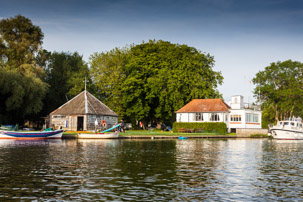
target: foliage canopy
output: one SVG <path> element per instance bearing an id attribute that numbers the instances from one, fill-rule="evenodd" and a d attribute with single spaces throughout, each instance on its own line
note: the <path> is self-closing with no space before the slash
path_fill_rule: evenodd
<path id="1" fill-rule="evenodd" d="M 24 75 L 12 70 L 7 71 L 0 68 L 0 123 L 23 123 L 24 119 L 29 115 L 38 113 L 42 109 L 43 105 L 42 101 L 47 91 L 47 85 L 38 78 L 30 75 Z"/>
<path id="2" fill-rule="evenodd" d="M 109 90 L 110 95 L 105 94 L 103 100 L 106 104 L 122 102 L 123 106 L 119 105 L 118 113 L 133 123 L 137 121 L 142 121 L 146 123 L 152 122 L 157 123 L 161 122 L 172 123 L 174 119 L 174 112 L 194 98 L 212 98 L 221 96 L 216 88 L 220 84 L 222 84 L 223 78 L 220 72 L 216 72 L 212 70 L 214 63 L 213 57 L 208 54 L 204 54 L 192 47 L 185 45 L 173 44 L 169 42 L 151 40 L 124 50 L 115 49 L 107 53 L 94 54 L 91 58 L 93 80 L 96 82 L 96 86 Z M 116 110 L 115 105 L 112 109 Z"/>
<path id="3" fill-rule="evenodd" d="M 27 64 L 34 64 L 35 56 L 41 46 L 44 35 L 39 27 L 32 24 L 31 20 L 21 15 L 18 15 L 12 18 L 4 19 L 0 20 L 0 55 L 2 60 L 4 60 L 7 66 L 13 68 L 21 68 L 22 65 Z"/>
<path id="4" fill-rule="evenodd" d="M 0 110 L 0 119 L 1 123 L 21 122 L 29 115 L 38 113 L 42 108 L 43 104 L 42 100 L 47 92 L 48 85 L 42 81 L 45 75 L 43 69 L 36 63 L 36 57 L 41 46 L 43 37 L 44 36 L 41 30 L 38 26 L 33 25 L 29 19 L 18 14 L 16 17 L 0 20 L 0 95 L 1 99 Z"/>
<path id="5" fill-rule="evenodd" d="M 263 118 L 266 123 L 272 123 L 275 121 L 282 120 L 286 118 L 290 118 L 294 116 L 303 116 L 303 107 L 302 103 L 303 99 L 303 64 L 297 61 L 287 60 L 287 61 L 272 63 L 268 66 L 264 70 L 257 73 L 253 81 L 257 85 L 255 89 L 255 95 L 258 95 L 260 90 L 260 98 L 262 103 L 263 111 Z"/>
<path id="6" fill-rule="evenodd" d="M 84 90 L 84 77 L 89 78 L 89 70 L 87 64 L 83 61 L 82 57 L 77 52 L 73 53 L 58 52 L 49 53 L 49 57 L 47 60 L 47 66 L 45 66 L 46 77 L 45 78 L 45 82 L 49 84 L 50 88 L 45 100 L 47 104 L 44 108 L 44 113 L 48 114 L 52 111 L 60 106 L 66 102 L 66 101 L 75 96 Z"/>

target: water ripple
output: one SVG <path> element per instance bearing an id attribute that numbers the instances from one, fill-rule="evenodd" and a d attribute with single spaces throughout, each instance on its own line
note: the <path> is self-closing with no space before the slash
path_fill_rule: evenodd
<path id="1" fill-rule="evenodd" d="M 73 201 L 93 200 L 104 201 L 112 200 L 117 201 L 167 201 L 171 200 L 176 201 L 269 201 L 286 200 L 297 201 L 303 197 L 303 172 L 303 142 L 289 141 L 279 141 L 259 139 L 255 140 L 248 139 L 238 140 L 211 140 L 196 139 L 187 141 L 175 140 L 111 140 L 79 141 L 75 140 L 45 141 L 0 141 L 0 201 L 6 200 Z"/>

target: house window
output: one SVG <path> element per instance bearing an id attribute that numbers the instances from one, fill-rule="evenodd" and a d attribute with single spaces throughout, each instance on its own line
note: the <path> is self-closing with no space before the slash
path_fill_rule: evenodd
<path id="1" fill-rule="evenodd" d="M 246 113 L 246 122 L 254 123 L 258 123 L 259 121 L 259 115 L 258 114 Z"/>
<path id="2" fill-rule="evenodd" d="M 254 123 L 258 123 L 259 122 L 259 118 L 258 114 L 254 114 L 253 117 L 253 121 Z"/>
<path id="3" fill-rule="evenodd" d="M 60 115 L 53 115 L 53 118 L 66 118 L 66 116 Z"/>
<path id="4" fill-rule="evenodd" d="M 196 113 L 196 121 L 203 121 L 203 113 Z"/>
<path id="5" fill-rule="evenodd" d="M 219 114 L 215 113 L 212 113 L 210 119 L 211 117 L 210 121 L 220 121 Z"/>
<path id="6" fill-rule="evenodd" d="M 241 115 L 231 115 L 230 117 L 230 121 L 233 122 L 241 122 Z"/>

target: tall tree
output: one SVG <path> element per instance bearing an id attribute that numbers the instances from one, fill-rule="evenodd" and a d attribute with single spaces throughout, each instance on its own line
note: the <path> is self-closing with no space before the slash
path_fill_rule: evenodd
<path id="1" fill-rule="evenodd" d="M 124 108 L 126 113 L 122 114 L 137 120 L 141 120 L 146 123 L 151 122 L 166 122 L 171 123 L 174 119 L 174 112 L 191 100 L 195 98 L 210 98 L 219 97 L 220 95 L 216 89 L 218 85 L 222 83 L 223 78 L 220 72 L 216 72 L 212 70 L 214 63 L 213 57 L 208 54 L 204 54 L 192 47 L 186 45 L 172 44 L 171 42 L 150 40 L 149 42 L 138 45 L 131 48 L 128 62 L 124 69 L 124 73 L 126 77 L 122 87 Z"/>
<path id="2" fill-rule="evenodd" d="M 91 75 L 94 81 L 94 83 L 97 89 L 96 91 L 96 95 L 100 100 L 104 101 L 106 105 L 115 110 L 119 114 L 121 114 L 123 109 L 121 100 L 122 96 L 121 87 L 125 77 L 123 73 L 122 68 L 126 65 L 129 52 L 129 48 L 126 47 L 121 49 L 117 48 L 107 52 L 98 53 L 94 53 L 90 58 L 91 71 Z"/>
<path id="3" fill-rule="evenodd" d="M 152 40 L 135 46 L 131 46 L 121 57 L 120 50 L 115 49 L 107 53 L 98 54 L 94 54 L 91 58 L 93 80 L 104 84 L 96 86 L 102 88 L 100 92 L 109 92 L 110 95 L 104 97 L 105 102 L 114 98 L 118 101 L 114 103 L 121 108 L 117 113 L 123 117 L 134 123 L 138 120 L 145 123 L 152 122 L 163 122 L 172 123 L 174 119 L 174 112 L 194 98 L 212 98 L 221 96 L 217 90 L 217 86 L 222 83 L 223 78 L 220 72 L 213 71 L 214 59 L 208 54 L 204 54 L 192 47 L 185 45 L 173 44 L 169 42 Z M 113 106 L 114 111 L 118 109 Z"/>
<path id="4" fill-rule="evenodd" d="M 254 84 L 256 84 L 255 95 L 257 96 L 260 92 L 260 98 L 263 105 L 263 109 L 265 113 L 263 118 L 265 123 L 272 123 L 275 121 L 281 120 L 285 118 L 290 118 L 294 116 L 303 116 L 303 108 L 302 104 L 303 100 L 303 64 L 300 62 L 289 60 L 282 62 L 271 63 L 270 66 L 265 67 L 265 70 L 258 72 L 253 80 Z"/>
<path id="5" fill-rule="evenodd" d="M 46 97 L 47 106 L 44 110 L 44 113 L 47 114 L 66 102 L 69 98 L 70 99 L 79 93 L 84 89 L 84 82 L 85 77 L 89 80 L 89 69 L 87 65 L 83 60 L 82 56 L 80 56 L 77 52 L 71 53 L 59 52 L 50 53 L 46 68 L 45 69 L 46 73 L 46 77 L 45 81 L 50 87 L 49 91 Z M 92 82 L 89 82 L 88 87 L 91 88 Z M 41 55 L 49 55 L 45 53 Z"/>
<path id="6" fill-rule="evenodd" d="M 16 123 L 23 124 L 25 119 L 29 118 L 32 114 L 36 114 L 42 109 L 43 105 L 42 101 L 47 91 L 47 84 L 43 83 L 40 79 L 29 75 L 24 75 L 19 73 L 15 71 L 8 71 L 1 69 L 0 70 L 0 123 L 6 123 L 11 124 Z"/>
<path id="7" fill-rule="evenodd" d="M 0 112 L 0 119 L 1 123 L 10 123 L 17 122 L 22 124 L 25 119 L 30 116 L 39 112 L 42 108 L 42 101 L 47 91 L 47 85 L 41 80 L 45 75 L 43 70 L 36 62 L 36 56 L 42 44 L 43 34 L 40 28 L 32 24 L 30 20 L 23 16 L 19 15 L 13 18 L 3 19 L 0 22 L 0 66 L 1 70 L 0 75 L 0 95 L 1 99 Z"/>
<path id="8" fill-rule="evenodd" d="M 27 64 L 35 64 L 35 55 L 41 47 L 43 38 L 44 36 L 40 28 L 40 27 L 33 25 L 30 19 L 20 15 L 11 18 L 0 20 L 0 55 L 2 60 L 6 61 L 6 65 L 11 68 L 20 68 L 20 71 L 22 71 L 22 65 Z"/>

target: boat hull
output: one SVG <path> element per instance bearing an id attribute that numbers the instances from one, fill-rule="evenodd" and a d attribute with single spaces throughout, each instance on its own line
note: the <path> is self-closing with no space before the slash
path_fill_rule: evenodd
<path id="1" fill-rule="evenodd" d="M 92 134 L 84 133 L 78 133 L 78 139 L 117 139 L 119 136 L 119 132 L 115 132 L 113 133 L 96 133 Z"/>
<path id="2" fill-rule="evenodd" d="M 56 131 L 51 131 L 33 132 L 22 132 L 4 131 L 0 131 L 0 139 L 21 139 L 25 140 L 38 139 L 61 139 L 63 132 L 63 130 L 54 130 Z"/>
<path id="3" fill-rule="evenodd" d="M 271 129 L 270 131 L 273 138 L 275 139 L 292 140 L 303 140 L 303 131 L 299 131 L 283 129 Z"/>

